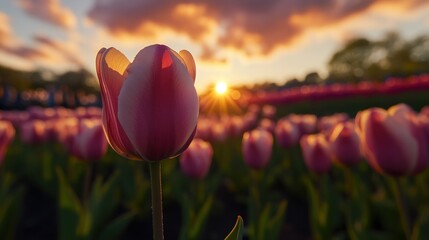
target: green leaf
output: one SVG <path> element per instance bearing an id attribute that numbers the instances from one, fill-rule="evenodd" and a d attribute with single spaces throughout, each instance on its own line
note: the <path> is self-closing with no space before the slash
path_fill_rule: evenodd
<path id="1" fill-rule="evenodd" d="M 198 236 L 201 234 L 202 230 L 203 229 L 212 206 L 213 198 L 212 196 L 206 200 L 204 204 L 200 210 L 196 215 L 196 218 L 194 222 L 193 223 L 193 227 L 191 230 L 189 235 L 190 239 L 198 239 Z"/>
<path id="2" fill-rule="evenodd" d="M 103 225 L 108 219 L 110 215 L 114 210 L 118 202 L 117 194 L 115 194 L 116 189 L 115 185 L 119 176 L 119 172 L 115 172 L 104 184 L 101 176 L 97 177 L 93 186 L 90 197 L 87 207 L 87 210 L 92 219 L 91 223 L 92 225 L 91 231 L 92 235 L 97 232 L 100 231 Z"/>
<path id="3" fill-rule="evenodd" d="M 10 239 L 14 239 L 14 235 L 21 211 L 21 207 L 24 191 L 24 187 L 20 187 L 15 191 L 11 192 L 7 195 L 0 195 L 0 238 L 6 240 Z"/>
<path id="4" fill-rule="evenodd" d="M 77 227 L 79 224 L 80 216 L 83 212 L 79 201 L 77 197 L 67 182 L 63 172 L 60 168 L 56 168 L 57 172 L 59 184 L 59 239 L 64 240 L 73 239 L 77 239 L 76 235 L 77 233 Z"/>
<path id="5" fill-rule="evenodd" d="M 240 215 L 239 217 L 238 215 L 236 223 L 233 229 L 232 230 L 225 239 L 226 240 L 241 240 L 243 239 L 243 235 L 244 227 L 243 220 Z"/>
<path id="6" fill-rule="evenodd" d="M 122 215 L 111 222 L 104 228 L 100 235 L 99 240 L 107 240 L 118 239 L 119 236 L 125 229 L 136 214 L 137 213 L 131 212 Z"/>
<path id="7" fill-rule="evenodd" d="M 265 206 L 260 218 L 259 222 L 258 239 L 278 239 L 282 225 L 286 210 L 287 202 L 286 200 L 282 200 L 274 209 L 270 203 Z"/>

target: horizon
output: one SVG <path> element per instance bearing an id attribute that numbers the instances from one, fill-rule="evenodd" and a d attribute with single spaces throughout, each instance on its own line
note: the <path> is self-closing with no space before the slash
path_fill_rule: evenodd
<path id="1" fill-rule="evenodd" d="M 177 52 L 184 48 L 193 53 L 197 66 L 197 74 L 196 87 L 199 92 L 218 82 L 226 82 L 229 86 L 258 84 L 270 80 L 277 84 L 283 84 L 288 79 L 296 78 L 301 79 L 310 72 L 318 72 L 322 77 L 326 77 L 329 58 L 348 40 L 357 37 L 379 39 L 389 32 L 397 32 L 406 39 L 429 34 L 429 2 L 419 0 L 373 1 L 331 1 L 321 4 L 317 1 L 266 1 L 262 4 L 257 1 L 239 1 L 202 2 L 190 1 L 186 4 L 173 1 L 158 2 L 142 1 L 107 1 L 98 0 L 81 2 L 53 0 L 19 0 L 0 3 L 0 15 L 3 25 L 0 29 L 0 64 L 17 69 L 26 70 L 45 68 L 58 73 L 83 67 L 95 75 L 95 55 L 101 47 L 114 47 L 121 51 L 132 61 L 139 50 L 145 46 L 157 43 L 165 44 Z"/>

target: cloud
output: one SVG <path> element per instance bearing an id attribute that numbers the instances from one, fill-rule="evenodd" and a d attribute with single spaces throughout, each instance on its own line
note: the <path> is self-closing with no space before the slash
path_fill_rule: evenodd
<path id="1" fill-rule="evenodd" d="M 218 49 L 230 48 L 250 56 L 269 55 L 278 49 L 292 44 L 298 41 L 306 31 L 316 30 L 321 27 L 330 26 L 346 20 L 351 17 L 364 13 L 376 5 L 406 5 L 411 8 L 415 8 L 426 2 L 422 0 L 292 0 L 288 1 L 274 0 L 215 0 L 202 1 L 196 0 L 188 0 L 186 4 L 171 0 L 158 1 L 140 0 L 95 0 L 94 4 L 88 13 L 88 18 L 93 22 L 102 26 L 115 36 L 125 36 L 137 38 L 156 38 L 169 31 L 177 33 L 186 37 L 199 44 L 202 50 L 201 58 L 209 60 L 212 55 L 212 49 L 206 47 L 206 42 L 214 42 Z"/>
<path id="2" fill-rule="evenodd" d="M 228 62 L 226 58 L 224 57 L 219 57 L 215 47 L 212 47 L 204 44 L 203 46 L 202 44 L 202 51 L 199 57 L 200 59 L 201 60 L 205 62 L 219 64 L 225 64 Z"/>
<path id="3" fill-rule="evenodd" d="M 10 27 L 9 19 L 7 15 L 1 12 L 0 13 L 0 22 L 2 23 L 0 26 L 0 50 L 8 54 L 16 56 L 20 58 L 27 59 L 44 59 L 48 58 L 48 54 L 38 49 L 22 45 L 19 40 L 14 36 L 12 31 Z"/>
<path id="4" fill-rule="evenodd" d="M 66 66 L 83 67 L 83 62 L 79 55 L 77 55 L 77 51 L 73 51 L 74 47 L 62 42 L 50 38 L 46 36 L 39 35 L 34 37 L 34 44 L 28 45 L 21 42 L 19 38 L 15 36 L 11 28 L 8 15 L 0 12 L 0 22 L 3 22 L 0 26 L 0 51 L 11 56 L 16 57 L 33 66 L 50 66 L 54 65 L 59 66 Z"/>
<path id="5" fill-rule="evenodd" d="M 59 55 L 61 59 L 69 63 L 78 67 L 82 67 L 84 66 L 83 61 L 79 55 L 78 56 L 75 50 L 74 52 L 72 47 L 64 43 L 50 38 L 46 36 L 38 35 L 34 37 L 35 42 L 52 50 L 56 53 L 55 54 Z"/>
<path id="6" fill-rule="evenodd" d="M 18 5 L 28 14 L 34 17 L 42 20 L 49 23 L 62 28 L 70 29 L 74 27 L 76 23 L 76 19 L 73 13 L 68 9 L 60 5 L 59 0 L 18 0 Z"/>

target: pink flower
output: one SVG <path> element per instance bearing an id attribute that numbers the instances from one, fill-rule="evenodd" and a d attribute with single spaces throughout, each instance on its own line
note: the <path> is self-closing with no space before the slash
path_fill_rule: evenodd
<path id="1" fill-rule="evenodd" d="M 273 120 L 267 118 L 263 118 L 260 122 L 259 124 L 259 128 L 263 129 L 271 133 L 274 133 L 275 128 L 275 124 Z"/>
<path id="2" fill-rule="evenodd" d="M 297 126 L 286 119 L 283 119 L 278 121 L 275 129 L 275 133 L 276 139 L 279 145 L 284 148 L 288 148 L 298 143 L 300 135 L 300 134 L 299 130 Z"/>
<path id="3" fill-rule="evenodd" d="M 316 115 L 308 114 L 302 115 L 292 114 L 287 117 L 287 119 L 292 123 L 298 126 L 301 136 L 305 134 L 310 134 L 316 132 L 317 126 L 317 117 Z"/>
<path id="4" fill-rule="evenodd" d="M 102 49 L 98 53 L 96 62 L 97 72 L 101 90 L 103 104 L 102 117 L 104 130 L 111 146 L 115 151 L 124 156 L 133 159 L 143 159 L 151 161 L 157 161 L 178 155 L 187 148 L 194 136 L 198 117 L 198 97 L 194 86 L 195 72 L 195 64 L 191 54 L 184 50 L 177 53 L 165 45 L 151 45 L 141 50 L 137 55 L 132 63 L 120 52 L 114 48 Z"/>
<path id="5" fill-rule="evenodd" d="M 425 169 L 428 163 L 428 157 L 427 140 L 424 135 L 423 131 L 417 122 L 415 114 L 408 106 L 401 104 L 389 108 L 388 111 L 378 108 L 372 108 L 358 113 L 355 120 L 363 152 L 372 167 L 377 171 L 395 176 L 399 176 L 417 173 Z"/>
<path id="6" fill-rule="evenodd" d="M 303 155 L 304 160 L 308 168 L 312 171 L 318 174 L 322 174 L 328 172 L 331 167 L 331 162 L 332 156 L 329 144 L 324 134 L 312 134 L 310 135 L 305 135 L 301 137 L 300 142 L 301 148 Z"/>
<path id="7" fill-rule="evenodd" d="M 7 148 L 13 139 L 15 135 L 15 130 L 13 126 L 9 121 L 5 121 L 1 120 L 0 123 L 0 164 L 3 162 L 4 158 Z"/>
<path id="8" fill-rule="evenodd" d="M 200 139 L 194 139 L 189 146 L 183 153 L 180 157 L 180 165 L 183 172 L 188 176 L 192 178 L 200 180 L 204 178 L 208 173 L 212 161 L 213 151 L 212 147 L 209 143 L 204 141 Z"/>
<path id="9" fill-rule="evenodd" d="M 69 149 L 73 155 L 83 160 L 94 161 L 99 160 L 106 153 L 107 149 L 107 141 L 104 134 L 101 122 L 98 120 L 93 120 L 85 119 L 79 122 L 79 130 L 77 134 L 73 136 L 72 146 Z"/>
<path id="10" fill-rule="evenodd" d="M 256 169 L 260 169 L 265 167 L 269 162 L 271 158 L 273 141 L 273 137 L 271 133 L 265 130 L 261 129 L 257 129 L 252 131 L 244 133 L 242 141 L 242 150 L 245 163 L 250 167 Z"/>
<path id="11" fill-rule="evenodd" d="M 361 155 L 359 137 L 356 131 L 352 122 L 347 122 L 345 123 L 338 123 L 333 129 L 329 139 L 333 156 L 334 156 L 334 160 L 346 165 L 352 165 L 358 163 L 361 159 Z"/>
<path id="12" fill-rule="evenodd" d="M 44 121 L 38 120 L 31 120 L 22 124 L 21 127 L 20 132 L 22 141 L 27 144 L 37 144 L 43 142 L 47 139 L 46 130 L 46 125 Z"/>
<path id="13" fill-rule="evenodd" d="M 262 113 L 263 117 L 267 118 L 272 119 L 275 117 L 276 112 L 276 108 L 274 106 L 270 105 L 264 105 L 262 109 Z"/>

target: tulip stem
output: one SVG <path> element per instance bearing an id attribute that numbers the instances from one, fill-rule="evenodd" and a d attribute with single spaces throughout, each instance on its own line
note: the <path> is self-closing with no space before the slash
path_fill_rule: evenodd
<path id="1" fill-rule="evenodd" d="M 396 203 L 399 213 L 402 226 L 405 235 L 405 239 L 409 240 L 410 238 L 411 240 L 411 232 L 409 220 L 405 205 L 403 199 L 403 197 L 400 190 L 399 179 L 395 178 L 393 178 L 393 179 L 389 177 L 390 178 L 391 188 L 392 188 Z"/>
<path id="2" fill-rule="evenodd" d="M 85 177 L 84 183 L 83 196 L 82 202 L 85 206 L 86 205 L 88 201 L 91 184 L 93 172 L 94 170 L 94 163 L 92 162 L 90 162 L 87 167 Z"/>
<path id="3" fill-rule="evenodd" d="M 161 174 L 161 163 L 158 161 L 149 163 L 150 169 L 151 186 L 152 204 L 153 238 L 155 240 L 164 240 L 163 231 L 163 220 L 162 201 L 162 197 Z"/>

